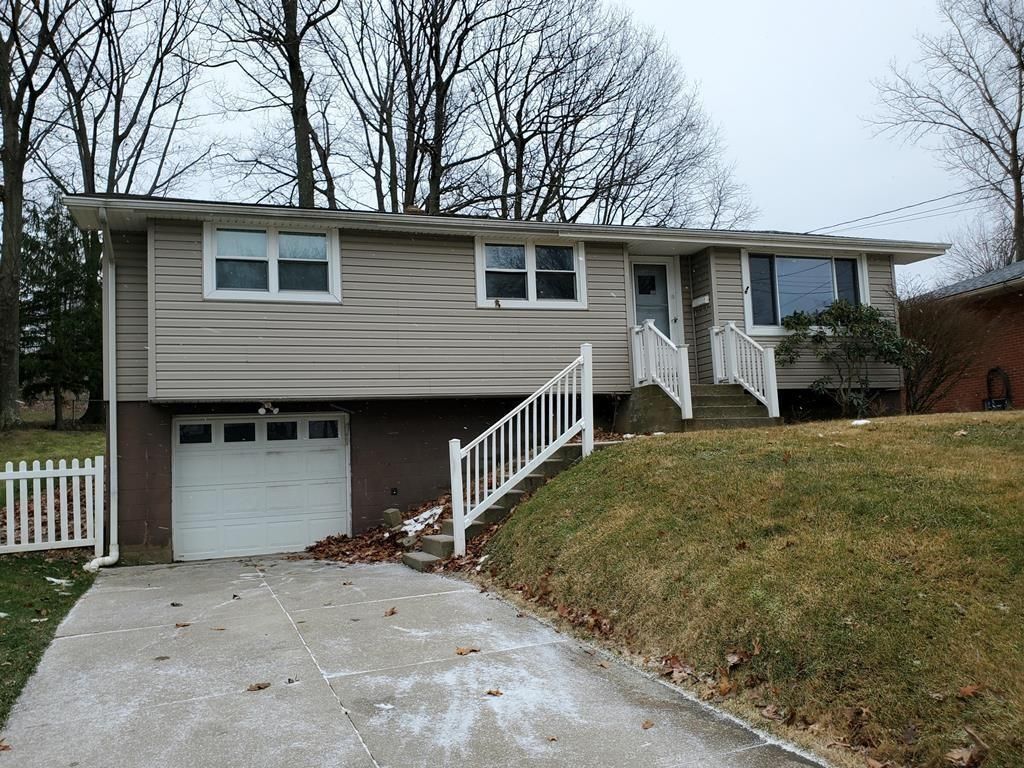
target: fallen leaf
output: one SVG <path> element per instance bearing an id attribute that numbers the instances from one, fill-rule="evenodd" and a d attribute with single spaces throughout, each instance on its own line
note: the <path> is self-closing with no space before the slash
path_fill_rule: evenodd
<path id="1" fill-rule="evenodd" d="M 958 768 L 975 768 L 980 765 L 986 755 L 976 747 L 958 747 L 946 753 L 945 760 Z"/>
<path id="2" fill-rule="evenodd" d="M 10 751 L 12 747 L 10 744 L 6 743 L 5 739 L 0 739 L 0 751 Z"/>
<path id="3" fill-rule="evenodd" d="M 495 697 L 499 697 L 503 695 L 503 692 L 499 689 L 490 689 L 486 691 L 487 695 Z"/>
<path id="4" fill-rule="evenodd" d="M 749 547 L 748 543 L 744 540 L 740 540 L 735 546 L 736 551 L 746 551 Z"/>
<path id="5" fill-rule="evenodd" d="M 393 615 L 397 614 L 397 607 L 392 606 L 392 607 L 386 610 L 384 614 L 385 617 L 395 616 Z"/>
<path id="6" fill-rule="evenodd" d="M 760 714 L 767 719 L 775 721 L 781 721 L 785 720 L 785 715 L 781 713 L 775 705 L 769 705 L 761 709 Z"/>
<path id="7" fill-rule="evenodd" d="M 559 739 L 555 736 L 550 736 L 546 739 L 550 742 L 557 742 L 558 740 Z"/>
<path id="8" fill-rule="evenodd" d="M 605 661 L 601 661 L 597 662 L 597 666 L 598 666 L 602 668 L 609 668 L 609 664 Z"/>
<path id="9" fill-rule="evenodd" d="M 962 429 L 958 430 L 953 433 L 955 437 L 962 437 L 967 435 L 968 434 L 966 430 Z"/>
<path id="10" fill-rule="evenodd" d="M 465 656 L 474 653 L 479 653 L 479 648 L 473 647 L 458 647 L 455 651 L 456 655 Z"/>
<path id="11" fill-rule="evenodd" d="M 974 697 L 981 693 L 984 687 L 984 686 L 976 684 L 972 684 L 960 688 L 957 693 L 957 697 L 961 699 L 966 699 Z"/>
<path id="12" fill-rule="evenodd" d="M 345 586 L 349 586 L 353 585 L 353 582 L 349 581 L 345 581 L 340 585 Z"/>
<path id="13" fill-rule="evenodd" d="M 237 600 L 241 599 L 239 595 L 235 594 L 232 595 L 232 600 Z"/>
<path id="14" fill-rule="evenodd" d="M 918 739 L 918 726 L 914 723 L 909 723 L 903 732 L 902 737 L 903 743 L 909 746 L 915 744 Z"/>
<path id="15" fill-rule="evenodd" d="M 161 655 L 161 656 L 154 657 L 154 661 L 163 661 L 171 659 L 169 658 L 171 657 L 165 655 Z"/>
<path id="16" fill-rule="evenodd" d="M 649 719 L 642 722 L 641 727 L 644 731 L 654 727 L 655 723 Z"/>
<path id="17" fill-rule="evenodd" d="M 175 624 L 176 629 L 177 628 L 183 628 L 191 626 L 191 623 L 187 622 L 180 622 Z"/>
<path id="18" fill-rule="evenodd" d="M 182 607 L 182 603 L 178 602 L 171 602 L 170 605 L 172 607 Z"/>
<path id="19" fill-rule="evenodd" d="M 214 627 L 213 626 L 212 631 L 218 631 L 218 632 L 222 631 L 226 631 L 226 627 Z"/>
<path id="20" fill-rule="evenodd" d="M 892 762 L 888 761 L 883 763 L 869 756 L 865 756 L 867 768 L 890 768 Z"/>
<path id="21" fill-rule="evenodd" d="M 295 684 L 293 683 L 299 682 L 295 679 L 290 677 L 286 679 L 286 684 Z"/>
<path id="22" fill-rule="evenodd" d="M 252 684 L 247 687 L 246 691 L 251 692 L 260 691 L 270 687 L 271 683 L 267 682 L 261 682 Z"/>

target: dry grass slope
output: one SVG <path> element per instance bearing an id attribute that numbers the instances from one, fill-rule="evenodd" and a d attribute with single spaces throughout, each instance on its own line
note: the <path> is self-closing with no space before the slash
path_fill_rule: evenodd
<path id="1" fill-rule="evenodd" d="M 495 578 L 506 585 L 522 585 L 554 607 L 611 617 L 611 642 L 631 652 L 658 659 L 673 654 L 709 676 L 695 684 L 702 693 L 843 763 L 940 766 L 950 750 L 972 744 L 968 727 L 989 747 L 985 768 L 1024 766 L 1024 414 L 1005 413 L 881 419 L 864 428 L 841 422 L 814 423 L 781 429 L 698 433 L 637 440 L 596 454 L 591 460 L 556 478 L 517 511 L 488 545 Z M 728 674 L 727 653 L 753 654 Z M 760 716 L 782 712 L 789 725 Z"/>

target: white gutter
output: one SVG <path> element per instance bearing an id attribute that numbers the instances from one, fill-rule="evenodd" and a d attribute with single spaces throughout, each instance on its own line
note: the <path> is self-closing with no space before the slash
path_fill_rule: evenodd
<path id="1" fill-rule="evenodd" d="M 691 229 L 663 227 L 603 225 L 509 220 L 481 217 L 451 215 L 437 216 L 307 208 L 254 204 L 138 197 L 113 198 L 85 195 L 65 195 L 62 199 L 79 225 L 85 228 L 95 227 L 91 213 L 106 210 L 126 218 L 142 231 L 147 220 L 155 218 L 212 220 L 257 217 L 267 221 L 294 222 L 316 222 L 359 229 L 424 234 L 429 233 L 470 236 L 486 233 L 493 235 L 533 235 L 597 240 L 669 243 L 675 245 L 753 248 L 773 247 L 841 249 L 875 253 L 897 253 L 924 258 L 944 254 L 950 244 L 840 236 L 808 235 L 794 233 Z"/>
<path id="2" fill-rule="evenodd" d="M 109 535 L 109 555 L 94 558 L 84 567 L 88 570 L 94 572 L 117 563 L 119 559 L 118 526 L 118 487 L 117 410 L 116 363 L 117 359 L 116 340 L 116 267 L 106 208 L 99 208 L 98 215 L 103 242 L 103 299 L 106 311 L 104 328 L 106 353 L 104 358 L 107 401 L 108 461 Z"/>

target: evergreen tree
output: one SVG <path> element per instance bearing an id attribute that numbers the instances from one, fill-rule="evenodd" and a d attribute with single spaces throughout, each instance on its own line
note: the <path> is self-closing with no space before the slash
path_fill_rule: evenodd
<path id="1" fill-rule="evenodd" d="M 30 400 L 51 392 L 54 400 L 54 427 L 61 430 L 64 426 L 63 401 L 65 394 L 88 391 L 91 376 L 101 369 L 100 308 L 96 286 L 99 279 L 93 259 L 87 259 L 85 240 L 54 193 L 47 207 L 36 206 L 28 213 L 23 250 L 21 383 L 23 396 Z"/>

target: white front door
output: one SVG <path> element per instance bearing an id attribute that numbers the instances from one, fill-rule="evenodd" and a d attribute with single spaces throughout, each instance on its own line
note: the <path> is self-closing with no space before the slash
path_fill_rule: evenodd
<path id="1" fill-rule="evenodd" d="M 173 559 L 186 560 L 298 551 L 329 534 L 351 534 L 348 419 L 344 413 L 306 415 L 193 417 L 175 419 L 173 426 L 172 504 Z"/>
<path id="2" fill-rule="evenodd" d="M 642 325 L 646 319 L 651 319 L 659 330 L 674 342 L 682 343 L 683 330 L 680 321 L 681 300 L 678 287 L 678 266 L 676 257 L 634 257 L 631 262 L 634 315 L 636 325 Z"/>

